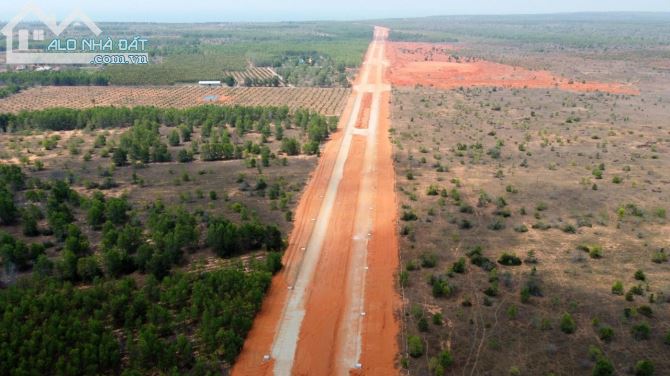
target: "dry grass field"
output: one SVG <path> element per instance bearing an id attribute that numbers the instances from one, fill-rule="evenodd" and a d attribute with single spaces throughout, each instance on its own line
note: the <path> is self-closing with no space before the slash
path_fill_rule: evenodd
<path id="1" fill-rule="evenodd" d="M 478 88 L 447 91 L 420 88 L 394 90 L 392 103 L 397 183 L 400 204 L 402 269 L 400 277 L 406 304 L 405 321 L 407 334 L 421 337 L 427 355 L 407 361 L 412 374 L 435 372 L 437 353 L 448 348 L 455 358 L 450 372 L 481 375 L 549 375 L 590 374 L 599 350 L 612 362 L 619 374 L 624 374 L 640 360 L 650 359 L 658 370 L 668 369 L 670 278 L 667 256 L 669 225 L 665 214 L 670 200 L 668 158 L 670 131 L 665 118 L 670 100 L 668 93 L 632 96 L 597 93 L 580 94 L 555 90 L 529 90 Z M 575 328 L 561 328 L 566 313 L 574 320 Z M 624 292 L 614 295 L 611 288 L 621 280 Z M 509 258 L 511 266 L 501 264 L 504 252 L 519 258 Z M 650 328 L 649 336 L 635 333 Z M 646 278 L 634 275 L 641 269 Z"/>

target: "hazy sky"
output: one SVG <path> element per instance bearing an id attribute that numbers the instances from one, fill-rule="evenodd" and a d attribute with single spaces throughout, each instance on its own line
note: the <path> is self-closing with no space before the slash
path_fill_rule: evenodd
<path id="1" fill-rule="evenodd" d="M 55 15 L 61 20 L 72 8 L 78 7 L 90 16 L 96 21 L 149 21 L 162 22 L 229 21 L 262 21 L 334 19 L 340 20 L 460 14 L 511 14 L 604 11 L 670 11 L 670 0 L 457 0 L 330 0 L 326 1 L 312 0 L 118 0 L 109 1 L 89 0 L 35 0 L 47 13 Z M 0 0 L 0 21 L 10 20 L 27 2 L 22 0 Z"/>

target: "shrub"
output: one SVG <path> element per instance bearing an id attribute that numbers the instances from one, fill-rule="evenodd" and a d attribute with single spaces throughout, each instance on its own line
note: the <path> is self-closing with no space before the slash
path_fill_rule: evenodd
<path id="1" fill-rule="evenodd" d="M 598 246 L 592 246 L 589 252 L 589 256 L 594 259 L 598 259 L 602 258 L 602 247 Z"/>
<path id="2" fill-rule="evenodd" d="M 592 372 L 592 376 L 609 376 L 614 375 L 615 369 L 611 362 L 605 357 L 601 356 L 597 360 Z"/>
<path id="3" fill-rule="evenodd" d="M 644 272 L 641 270 L 637 270 L 634 275 L 634 278 L 637 280 L 644 281 L 646 280 L 646 276 Z"/>
<path id="4" fill-rule="evenodd" d="M 453 355 L 447 350 L 443 350 L 445 351 L 440 352 L 439 357 L 438 355 L 439 364 L 445 369 L 453 365 L 454 361 Z"/>
<path id="5" fill-rule="evenodd" d="M 532 227 L 533 229 L 546 230 L 550 229 L 551 227 L 552 226 L 541 221 L 539 221 L 532 225 Z"/>
<path id="6" fill-rule="evenodd" d="M 445 281 L 439 278 L 432 277 L 431 279 L 432 291 L 432 295 L 436 298 L 444 297 L 448 297 L 452 293 L 452 289 L 450 285 Z"/>
<path id="7" fill-rule="evenodd" d="M 664 263 L 668 261 L 668 257 L 664 249 L 660 249 L 659 251 L 655 252 L 653 256 L 652 257 L 652 262 L 660 264 L 660 263 Z"/>
<path id="8" fill-rule="evenodd" d="M 429 325 L 427 320 L 425 317 L 421 317 L 418 321 L 417 324 L 418 330 L 422 332 L 428 332 L 429 328 Z"/>
<path id="9" fill-rule="evenodd" d="M 620 281 L 615 281 L 615 282 L 611 288 L 612 294 L 619 295 L 623 295 L 624 293 L 624 287 L 622 282 Z"/>
<path id="10" fill-rule="evenodd" d="M 409 356 L 416 358 L 421 357 L 424 353 L 424 347 L 423 342 L 420 337 L 416 336 L 409 336 L 408 339 Z"/>
<path id="11" fill-rule="evenodd" d="M 567 334 L 571 334 L 575 332 L 576 328 L 576 323 L 575 321 L 569 313 L 565 313 L 562 317 L 561 319 L 560 326 L 561 331 Z"/>
<path id="12" fill-rule="evenodd" d="M 529 231 L 526 225 L 522 224 L 515 226 L 514 229 L 515 231 L 520 233 L 524 233 Z"/>
<path id="13" fill-rule="evenodd" d="M 598 333 L 599 338 L 604 341 L 607 342 L 611 341 L 614 335 L 614 332 L 612 328 L 608 326 L 603 326 L 599 328 Z"/>
<path id="14" fill-rule="evenodd" d="M 522 264 L 522 262 L 520 258 L 513 254 L 505 253 L 503 253 L 498 260 L 498 261 L 501 265 L 510 266 L 517 266 Z"/>
<path id="15" fill-rule="evenodd" d="M 505 226 L 504 222 L 499 219 L 496 219 L 495 221 L 488 225 L 488 227 L 490 230 L 497 231 L 501 230 L 505 228 Z"/>
<path id="16" fill-rule="evenodd" d="M 300 145 L 298 141 L 296 139 L 292 138 L 283 138 L 282 141 L 281 148 L 280 150 L 290 156 L 294 156 L 299 154 L 300 152 Z"/>
<path id="17" fill-rule="evenodd" d="M 573 234 L 575 234 L 577 230 L 575 226 L 571 224 L 567 224 L 562 227 L 562 231 L 566 233 Z"/>
<path id="18" fill-rule="evenodd" d="M 651 330 L 648 324 L 643 322 L 632 327 L 631 332 L 635 340 L 645 340 L 649 339 L 651 332 Z"/>
<path id="19" fill-rule="evenodd" d="M 422 254 L 420 257 L 421 262 L 421 266 L 425 268 L 432 268 L 436 266 L 437 264 L 437 257 L 434 253 L 430 252 L 429 252 Z"/>
<path id="20" fill-rule="evenodd" d="M 653 315 L 653 311 L 651 307 L 647 305 L 643 305 L 637 308 L 637 312 L 642 315 L 648 317 L 652 317 Z"/>
<path id="21" fill-rule="evenodd" d="M 439 193 L 439 188 L 437 185 L 431 184 L 427 189 L 427 190 L 426 194 L 430 196 L 437 196 Z"/>
<path id="22" fill-rule="evenodd" d="M 180 143 L 180 136 L 178 131 L 174 129 L 169 133 L 168 137 L 168 141 L 171 147 L 172 146 L 178 146 Z"/>
<path id="23" fill-rule="evenodd" d="M 458 261 L 454 263 L 451 269 L 454 273 L 465 273 L 466 269 L 465 261 L 466 263 L 466 261 L 464 257 L 460 257 Z"/>
<path id="24" fill-rule="evenodd" d="M 406 221 L 416 221 L 418 218 L 416 214 L 411 210 L 405 210 L 402 215 L 401 218 L 401 220 Z"/>
<path id="25" fill-rule="evenodd" d="M 433 314 L 432 319 L 433 324 L 437 326 L 439 326 L 443 325 L 443 318 L 442 314 L 438 312 L 438 313 Z"/>
<path id="26" fill-rule="evenodd" d="M 636 363 L 634 370 L 634 374 L 637 376 L 651 376 L 653 375 L 655 370 L 652 362 L 648 360 L 641 360 Z"/>

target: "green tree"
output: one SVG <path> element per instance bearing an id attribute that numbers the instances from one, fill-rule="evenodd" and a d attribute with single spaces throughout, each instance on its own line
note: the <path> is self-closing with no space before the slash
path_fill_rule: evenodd
<path id="1" fill-rule="evenodd" d="M 14 200 L 13 194 L 6 189 L 0 186 L 0 222 L 7 225 L 15 223 L 18 216 L 18 210 L 15 205 Z"/>

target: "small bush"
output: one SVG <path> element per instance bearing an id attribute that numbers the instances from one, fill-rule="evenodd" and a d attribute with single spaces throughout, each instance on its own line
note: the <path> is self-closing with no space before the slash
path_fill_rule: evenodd
<path id="1" fill-rule="evenodd" d="M 401 218 L 401 220 L 406 221 L 416 221 L 418 218 L 416 214 L 411 210 L 405 210 L 402 215 Z"/>
<path id="2" fill-rule="evenodd" d="M 409 356 L 416 358 L 421 357 L 424 353 L 424 346 L 423 342 L 420 337 L 416 336 L 409 336 L 408 339 Z"/>
<path id="3" fill-rule="evenodd" d="M 610 342 L 613 338 L 614 334 L 614 332 L 612 328 L 608 326 L 601 326 L 598 331 L 598 335 L 600 339 L 606 342 Z"/>
<path id="4" fill-rule="evenodd" d="M 526 225 L 522 224 L 514 227 L 514 230 L 517 232 L 521 233 L 525 233 L 529 231 Z"/>
<path id="5" fill-rule="evenodd" d="M 637 312 L 642 315 L 651 318 L 653 315 L 653 311 L 651 307 L 647 305 L 643 305 L 637 308 Z"/>
<path id="6" fill-rule="evenodd" d="M 603 257 L 602 247 L 598 246 L 592 246 L 589 252 L 589 256 L 593 259 L 599 259 Z"/>
<path id="7" fill-rule="evenodd" d="M 659 264 L 664 263 L 668 261 L 668 257 L 664 249 L 660 249 L 659 251 L 655 252 L 653 256 L 652 257 L 652 262 Z"/>
<path id="8" fill-rule="evenodd" d="M 652 362 L 648 360 L 641 360 L 636 363 L 634 370 L 634 374 L 637 376 L 650 376 L 654 375 L 654 370 L 655 372 L 654 366 Z"/>
<path id="9" fill-rule="evenodd" d="M 624 293 L 624 287 L 622 282 L 620 281 L 615 281 L 615 282 L 611 288 L 612 294 L 619 295 L 623 295 Z"/>
<path id="10" fill-rule="evenodd" d="M 592 372 L 592 376 L 609 376 L 614 375 L 615 369 L 611 362 L 606 358 L 601 356 L 597 360 Z"/>
<path id="11" fill-rule="evenodd" d="M 498 219 L 495 220 L 495 221 L 488 225 L 488 229 L 495 231 L 497 231 L 501 230 L 505 228 L 505 226 L 504 222 Z"/>
<path id="12" fill-rule="evenodd" d="M 565 313 L 562 317 L 561 319 L 560 326 L 561 331 L 567 334 L 571 334 L 575 332 L 576 328 L 576 323 L 575 321 L 569 313 Z"/>
<path id="13" fill-rule="evenodd" d="M 428 322 L 426 318 L 424 317 L 423 317 L 419 319 L 417 323 L 418 330 L 422 332 L 428 332 L 429 328 Z"/>
<path id="14" fill-rule="evenodd" d="M 634 325 L 631 330 L 634 339 L 639 340 L 646 340 L 650 338 L 651 330 L 648 324 L 646 323 L 639 323 L 641 324 Z"/>
<path id="15" fill-rule="evenodd" d="M 451 269 L 454 273 L 465 273 L 466 269 L 466 262 L 465 258 L 461 257 L 458 261 L 454 263 Z"/>
<path id="16" fill-rule="evenodd" d="M 567 224 L 562 227 L 562 231 L 566 233 L 573 234 L 575 234 L 577 230 L 575 226 L 571 224 Z"/>
<path id="17" fill-rule="evenodd" d="M 498 260 L 498 261 L 501 265 L 510 266 L 517 266 L 522 264 L 522 262 L 520 258 L 513 254 L 505 253 L 503 253 Z"/>
<path id="18" fill-rule="evenodd" d="M 634 275 L 634 278 L 637 280 L 644 281 L 646 280 L 646 276 L 644 272 L 641 270 L 637 270 Z"/>
<path id="19" fill-rule="evenodd" d="M 437 257 L 434 253 L 430 252 L 421 255 L 420 258 L 421 262 L 421 266 L 424 268 L 432 268 L 436 266 L 437 264 Z"/>

